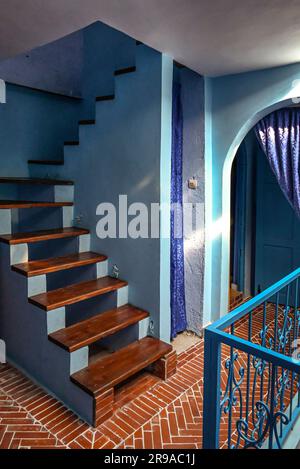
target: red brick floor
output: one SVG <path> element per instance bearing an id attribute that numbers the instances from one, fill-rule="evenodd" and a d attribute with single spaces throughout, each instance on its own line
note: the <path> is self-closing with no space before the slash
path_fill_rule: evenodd
<path id="1" fill-rule="evenodd" d="M 116 448 L 125 449 L 139 448 L 143 449 L 169 449 L 173 448 L 188 449 L 201 448 L 202 442 L 203 361 L 203 340 L 178 356 L 178 372 L 164 383 L 146 372 L 134 381 L 128 384 L 118 393 L 114 416 L 96 429 L 90 427 L 54 398 L 50 396 L 10 365 L 0 365 L 0 448 L 35 448 L 110 449 Z M 259 342 L 259 333 L 262 321 L 262 310 L 258 309 L 253 322 L 253 340 Z M 229 348 L 222 347 L 222 389 L 225 390 L 228 371 L 224 365 L 229 355 Z M 221 446 L 226 447 L 228 428 L 226 417 L 221 419 Z M 240 323 L 236 329 L 238 335 L 243 336 L 247 335 L 247 325 L 245 321 Z M 268 323 L 272 324 L 273 315 L 272 310 L 268 310 Z M 235 441 L 233 426 L 232 441 Z M 136 397 L 137 386 L 140 394 Z M 246 357 L 240 356 L 241 361 Z"/>
<path id="2" fill-rule="evenodd" d="M 119 407 L 112 418 L 96 429 L 90 427 L 55 399 L 46 393 L 9 364 L 0 366 L 0 448 L 14 449 L 19 448 L 45 448 L 49 449 L 70 448 L 76 449 L 125 448 L 194 448 L 201 448 L 202 380 L 203 358 L 203 341 L 179 356 L 177 374 L 165 382 L 159 381 L 146 374 L 139 379 L 142 394 L 128 403 L 120 391 L 118 398 Z"/>

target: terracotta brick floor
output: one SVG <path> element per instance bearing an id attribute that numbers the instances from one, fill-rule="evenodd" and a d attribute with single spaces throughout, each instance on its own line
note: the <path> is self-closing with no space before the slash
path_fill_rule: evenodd
<path id="1" fill-rule="evenodd" d="M 136 449 L 169 449 L 173 448 L 188 449 L 201 449 L 202 441 L 203 362 L 203 339 L 198 343 L 179 355 L 177 373 L 165 383 L 145 372 L 127 384 L 118 392 L 114 416 L 96 429 L 90 427 L 54 398 L 50 396 L 10 365 L 0 365 L 0 448 L 47 448 L 58 449 L 62 448 L 83 449 Z M 258 309 L 253 322 L 253 340 L 258 342 L 262 318 L 262 310 Z M 229 348 L 222 347 L 222 388 L 225 389 L 228 371 L 224 365 L 229 355 Z M 227 436 L 227 423 L 223 416 L 221 423 L 221 446 L 226 446 Z M 246 336 L 247 324 L 243 321 L 236 329 L 237 335 Z M 273 313 L 268 310 L 268 323 L 272 325 Z M 232 441 L 235 441 L 233 428 Z"/>
<path id="2" fill-rule="evenodd" d="M 120 391 L 116 405 L 118 407 L 113 417 L 96 429 L 90 427 L 55 399 L 47 394 L 17 370 L 8 364 L 0 366 L 0 448 L 14 449 L 19 448 L 48 448 L 55 449 L 66 448 L 81 449 L 143 448 L 147 449 L 156 448 L 201 448 L 201 440 L 203 341 L 179 356 L 177 373 L 166 382 L 161 382 L 146 373 L 139 377 L 135 385 L 139 385 L 141 394 L 130 402 L 125 403 L 130 392 Z"/>

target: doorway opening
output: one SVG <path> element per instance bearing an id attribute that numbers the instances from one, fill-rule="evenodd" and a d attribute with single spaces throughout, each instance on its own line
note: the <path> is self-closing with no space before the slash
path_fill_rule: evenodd
<path id="1" fill-rule="evenodd" d="M 246 300 L 258 294 L 300 266 L 300 220 L 282 192 L 265 154 L 262 149 L 257 139 L 254 128 L 247 135 L 241 144 L 234 159 L 231 174 L 231 216 L 230 239 L 230 265 L 229 310 L 233 309 Z"/>

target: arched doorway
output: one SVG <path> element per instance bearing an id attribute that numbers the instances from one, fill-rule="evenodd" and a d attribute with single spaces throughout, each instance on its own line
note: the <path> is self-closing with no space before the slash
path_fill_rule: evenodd
<path id="1" fill-rule="evenodd" d="M 227 313 L 229 309 L 228 292 L 228 287 L 230 284 L 230 257 L 231 223 L 231 176 L 232 164 L 243 141 L 248 134 L 258 121 L 273 111 L 292 105 L 291 99 L 287 99 L 279 102 L 259 112 L 245 123 L 236 136 L 227 153 L 223 168 L 222 199 L 222 221 L 221 244 L 221 271 L 220 294 L 220 317 Z"/>
<path id="2" fill-rule="evenodd" d="M 230 245 L 230 309 L 232 309 L 247 298 L 255 296 L 275 283 L 299 267 L 300 263 L 300 221 L 295 211 L 291 206 L 282 191 L 253 129 L 247 135 L 241 144 L 233 161 L 231 173 L 231 222 Z"/>

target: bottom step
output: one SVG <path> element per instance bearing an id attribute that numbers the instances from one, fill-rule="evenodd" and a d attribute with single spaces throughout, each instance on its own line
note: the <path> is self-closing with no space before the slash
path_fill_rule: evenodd
<path id="1" fill-rule="evenodd" d="M 176 353 L 172 351 L 172 346 L 152 337 L 146 337 L 127 346 L 105 357 L 94 362 L 84 369 L 72 375 L 70 380 L 94 398 L 94 426 L 98 425 L 111 416 L 113 412 L 114 394 L 114 387 L 123 382 L 127 379 L 150 365 L 154 365 L 152 371 L 164 380 L 176 372 Z"/>

